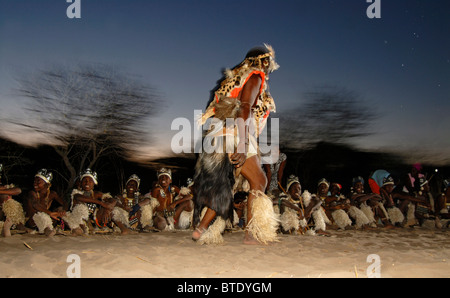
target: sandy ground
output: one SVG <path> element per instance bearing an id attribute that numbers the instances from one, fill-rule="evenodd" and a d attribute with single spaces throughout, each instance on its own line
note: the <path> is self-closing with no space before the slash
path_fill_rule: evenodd
<path id="1" fill-rule="evenodd" d="M 279 235 L 279 242 L 268 245 L 249 246 L 242 243 L 244 232 L 240 231 L 227 232 L 224 236 L 225 243 L 221 245 L 202 246 L 191 240 L 189 231 L 139 233 L 135 235 L 103 234 L 76 237 L 60 235 L 48 237 L 42 235 L 16 234 L 7 238 L 0 238 L 0 277 L 67 277 L 68 270 L 79 264 L 80 277 L 96 277 L 205 278 L 323 278 L 327 277 L 346 278 L 366 278 L 368 266 L 375 267 L 376 259 L 367 259 L 369 255 L 376 254 L 381 262 L 380 273 L 381 278 L 450 277 L 450 229 L 440 230 L 420 228 L 398 228 L 393 230 L 359 231 L 355 230 L 337 231 L 330 231 L 332 237 L 297 235 Z M 79 262 L 67 257 L 73 254 L 79 256 Z"/>

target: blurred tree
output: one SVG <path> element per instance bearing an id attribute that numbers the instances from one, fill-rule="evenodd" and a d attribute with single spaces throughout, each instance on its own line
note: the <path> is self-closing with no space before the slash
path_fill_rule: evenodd
<path id="1" fill-rule="evenodd" d="M 148 129 L 145 124 L 145 120 L 156 113 L 155 106 L 157 95 L 154 89 L 143 83 L 137 78 L 128 74 L 120 73 L 115 68 L 105 65 L 78 65 L 74 67 L 66 67 L 58 66 L 20 77 L 18 90 L 19 94 L 25 98 L 25 108 L 28 117 L 14 123 L 42 136 L 46 143 L 51 145 L 62 159 L 67 172 L 66 178 L 68 190 L 72 188 L 79 173 L 86 168 L 94 168 L 98 162 L 100 158 L 108 156 L 112 158 L 128 158 L 132 156 L 134 147 L 141 146 L 148 135 Z"/>
<path id="2" fill-rule="evenodd" d="M 292 108 L 280 116 L 280 142 L 284 148 L 294 149 L 309 148 L 320 142 L 324 142 L 344 144 L 355 138 L 369 135 L 368 127 L 370 123 L 376 116 L 375 112 L 364 106 L 362 101 L 356 93 L 344 88 L 332 87 L 322 87 L 305 94 L 305 101 L 300 105 Z"/>
<path id="3" fill-rule="evenodd" d="M 15 143 L 0 137 L 0 164 L 2 164 L 2 169 L 0 173 L 0 184 L 18 183 L 17 179 L 18 177 L 16 168 L 22 169 L 33 163 L 26 154 L 26 149 L 23 147 Z M 15 174 L 9 174 L 11 173 L 17 173 Z"/>

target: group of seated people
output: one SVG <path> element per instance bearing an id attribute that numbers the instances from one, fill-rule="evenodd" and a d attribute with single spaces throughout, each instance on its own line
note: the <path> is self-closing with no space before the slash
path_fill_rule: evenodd
<path id="1" fill-rule="evenodd" d="M 432 194 L 427 180 L 421 177 L 414 182 L 412 191 L 397 190 L 392 176 L 386 170 L 377 170 L 369 177 L 369 192 L 366 192 L 366 186 L 364 178 L 360 176 L 353 178 L 351 190 L 347 196 L 343 194 L 342 186 L 338 183 L 331 183 L 324 178 L 318 181 L 316 192 L 312 194 L 306 190 L 302 194 L 300 182 L 297 177 L 291 175 L 288 180 L 286 191 L 274 196 L 279 208 L 281 217 L 281 231 L 285 233 L 289 232 L 312 233 L 323 235 L 329 235 L 326 228 L 333 228 L 342 230 L 349 229 L 367 229 L 405 227 L 421 226 L 427 220 L 433 221 L 436 228 L 442 228 L 441 219 L 449 219 L 449 203 L 447 199 L 450 195 L 450 184 L 449 180 L 444 180 L 444 191 L 435 198 Z"/>
<path id="2" fill-rule="evenodd" d="M 193 228 L 193 186 L 192 179 L 188 179 L 186 186 L 180 187 L 172 185 L 172 173 L 170 169 L 162 168 L 157 173 L 157 181 L 149 193 L 142 195 L 140 191 L 140 178 L 134 174 L 129 177 L 122 193 L 113 195 L 95 190 L 98 183 L 97 173 L 88 168 L 80 175 L 68 201 L 51 189 L 52 173 L 45 169 L 39 170 L 34 177 L 33 189 L 26 195 L 23 204 L 13 198 L 21 193 L 21 189 L 13 185 L 0 185 L 0 224 L 1 234 L 6 237 L 11 235 L 11 229 L 52 236 L 58 233 L 69 233 L 73 236 L 107 232 L 119 232 L 123 235 L 144 232 Z M 299 179 L 293 175 L 289 176 L 285 189 L 280 183 L 278 189 L 267 189 L 267 195 L 272 198 L 274 211 L 279 215 L 279 233 L 330 235 L 327 229 L 370 229 L 403 227 L 420 225 L 426 220 L 433 220 L 437 228 L 442 228 L 441 219 L 449 219 L 450 180 L 444 180 L 443 192 L 436 197 L 431 194 L 428 181 L 423 175 L 410 174 L 410 185 L 406 185 L 400 190 L 396 189 L 393 177 L 386 170 L 377 170 L 370 175 L 367 186 L 364 179 L 360 176 L 353 178 L 351 191 L 347 196 L 343 194 L 342 186 L 338 183 L 331 183 L 325 178 L 318 180 L 316 192 L 303 191 Z M 243 188 L 234 195 L 234 217 L 228 220 L 225 227 L 231 229 L 239 228 L 246 229 L 246 201 L 248 193 Z"/>
<path id="3" fill-rule="evenodd" d="M 48 236 L 52 236 L 59 232 L 68 232 L 72 235 L 78 235 L 120 231 L 122 235 L 144 231 L 155 231 L 170 230 L 183 227 L 192 221 L 190 217 L 181 216 L 182 211 L 192 212 L 193 205 L 190 185 L 180 188 L 172 185 L 172 174 L 170 169 L 163 168 L 157 172 L 158 181 L 149 193 L 142 195 L 139 190 L 140 178 L 135 174 L 131 175 L 126 182 L 123 193 L 114 195 L 96 190 L 98 183 L 98 174 L 90 169 L 87 169 L 77 177 L 76 186 L 71 193 L 68 202 L 62 198 L 59 194 L 51 189 L 52 173 L 46 169 L 39 170 L 34 176 L 33 189 L 24 197 L 23 205 L 12 197 L 21 194 L 21 189 L 11 184 L 7 185 L 0 185 L 0 227 L 3 236 L 11 236 L 11 229 L 27 232 L 44 234 Z"/>

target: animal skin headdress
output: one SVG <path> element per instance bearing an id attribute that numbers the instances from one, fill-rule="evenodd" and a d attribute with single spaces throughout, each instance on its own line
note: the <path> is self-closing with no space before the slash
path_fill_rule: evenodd
<path id="1" fill-rule="evenodd" d="M 248 51 L 244 60 L 236 67 L 233 69 L 244 68 L 257 68 L 263 70 L 268 70 L 265 71 L 266 75 L 266 80 L 268 80 L 268 75 L 279 68 L 280 66 L 276 63 L 275 58 L 275 52 L 272 46 L 264 43 L 264 45 L 262 48 L 261 46 L 255 47 Z M 226 70 L 225 75 L 228 76 L 232 76 L 233 72 L 232 70 Z"/>
<path id="2" fill-rule="evenodd" d="M 45 181 L 47 184 L 51 183 L 53 176 L 53 174 L 46 169 L 40 169 L 35 176 L 36 177 L 38 177 Z"/>

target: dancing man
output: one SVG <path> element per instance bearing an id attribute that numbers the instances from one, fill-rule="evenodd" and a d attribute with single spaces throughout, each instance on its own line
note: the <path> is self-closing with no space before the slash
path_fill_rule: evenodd
<path id="1" fill-rule="evenodd" d="M 275 104 L 268 90 L 269 73 L 279 68 L 274 59 L 276 55 L 270 46 L 252 48 L 241 63 L 232 69 L 225 72 L 225 77 L 215 91 L 214 96 L 201 120 L 202 125 L 213 116 L 208 132 L 203 141 L 203 145 L 209 145 L 216 148 L 212 150 L 204 149 L 197 160 L 194 179 L 194 226 L 197 226 L 192 235 L 193 240 L 202 240 L 211 224 L 229 219 L 233 217 L 233 197 L 235 178 L 241 175 L 248 181 L 250 188 L 247 205 L 247 222 L 244 243 L 249 244 L 268 243 L 276 240 L 276 233 L 278 222 L 270 199 L 264 194 L 267 183 L 266 175 L 262 169 L 256 139 L 263 129 L 270 112 L 275 110 Z M 232 122 L 232 125 L 223 125 Z"/>

